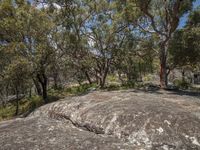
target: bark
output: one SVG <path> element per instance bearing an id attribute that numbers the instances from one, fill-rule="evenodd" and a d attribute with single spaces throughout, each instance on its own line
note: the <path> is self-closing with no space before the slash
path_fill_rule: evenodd
<path id="1" fill-rule="evenodd" d="M 92 85 L 92 81 L 89 75 L 88 71 L 85 71 L 85 75 L 90 85 L 91 83 Z"/>
<path id="2" fill-rule="evenodd" d="M 56 73 L 53 73 L 54 87 L 55 89 L 59 89 L 58 88 L 59 77 L 58 72 L 54 72 Z"/>
<path id="3" fill-rule="evenodd" d="M 97 86 L 99 83 L 98 73 L 99 72 L 95 71 L 95 77 Z"/>
<path id="4" fill-rule="evenodd" d="M 100 81 L 100 88 L 104 88 L 105 84 L 105 76 L 101 76 Z"/>
<path id="5" fill-rule="evenodd" d="M 103 88 L 104 88 L 107 76 L 109 69 L 108 67 L 107 67 L 102 75 L 102 77 L 100 79 L 100 87 Z"/>
<path id="6" fill-rule="evenodd" d="M 42 96 L 42 90 L 40 85 L 38 79 L 33 79 L 34 84 L 38 95 L 41 96 Z"/>
<path id="7" fill-rule="evenodd" d="M 19 111 L 19 94 L 18 87 L 16 87 L 16 110 L 15 115 L 18 115 Z"/>
<path id="8" fill-rule="evenodd" d="M 185 80 L 185 70 L 183 68 L 182 73 L 182 82 L 186 81 Z"/>
<path id="9" fill-rule="evenodd" d="M 110 66 L 110 60 L 106 60 L 104 64 L 101 65 L 103 66 L 101 66 L 99 74 L 100 74 L 99 79 L 100 88 L 104 88 L 106 80 Z"/>
<path id="10" fill-rule="evenodd" d="M 54 88 L 57 89 L 58 89 L 58 83 L 57 76 L 52 77 L 54 78 Z"/>
<path id="11" fill-rule="evenodd" d="M 164 23 L 164 25 L 160 25 L 165 29 L 163 30 L 161 30 L 157 27 L 161 27 L 156 24 L 157 20 L 155 19 L 157 18 L 153 12 L 152 15 L 149 8 L 151 7 L 151 0 L 143 2 L 138 3 L 141 11 L 149 18 L 151 26 L 157 35 L 159 35 L 161 43 L 160 52 L 160 82 L 161 88 L 163 88 L 167 87 L 167 82 L 168 84 L 167 77 L 167 53 L 168 43 L 173 33 L 176 29 L 178 26 L 180 13 L 180 9 L 182 0 L 180 0 L 174 1 L 170 7 L 169 6 L 167 1 L 164 1 L 164 5 L 165 9 L 164 8 L 163 14 L 159 16 L 165 18 Z M 150 33 L 152 33 L 151 31 L 143 29 L 144 30 Z M 144 27 L 139 27 L 142 28 Z"/>
<path id="12" fill-rule="evenodd" d="M 138 65 L 139 71 L 139 78 L 142 79 L 142 69 L 140 61 Z"/>
<path id="13" fill-rule="evenodd" d="M 167 76 L 167 54 L 168 42 L 165 42 L 161 44 L 160 55 L 160 84 L 161 88 L 166 88 L 168 83 Z"/>
<path id="14" fill-rule="evenodd" d="M 48 103 L 47 87 L 47 78 L 45 74 L 43 72 L 42 74 L 38 74 L 37 76 L 38 80 L 41 85 L 42 89 L 42 96 L 45 103 Z"/>
<path id="15" fill-rule="evenodd" d="M 45 103 L 48 103 L 47 94 L 47 84 L 44 83 L 42 86 L 43 90 L 43 99 Z"/>
<path id="16" fill-rule="evenodd" d="M 29 92 L 29 98 L 33 97 L 32 96 L 32 87 L 30 87 Z"/>
<path id="17" fill-rule="evenodd" d="M 124 85 L 124 81 L 122 75 L 120 71 L 118 71 L 118 77 L 122 85 L 123 83 Z"/>
<path id="18" fill-rule="evenodd" d="M 7 98 L 9 94 L 8 91 L 8 85 L 6 85 L 6 96 Z"/>

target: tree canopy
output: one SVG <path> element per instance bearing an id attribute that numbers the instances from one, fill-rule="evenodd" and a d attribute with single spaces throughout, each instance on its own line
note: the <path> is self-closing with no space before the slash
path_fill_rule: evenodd
<path id="1" fill-rule="evenodd" d="M 26 1 L 28 0 L 0 0 L 0 85 L 1 89 L 0 94 L 4 96 L 7 95 L 25 93 L 30 89 L 35 88 L 37 94 L 43 97 L 44 102 L 48 104 L 48 89 L 52 87 L 57 88 L 64 85 L 68 82 L 77 82 L 80 84 L 87 81 L 91 84 L 95 82 L 102 88 L 106 87 L 107 76 L 112 75 L 117 76 L 123 84 L 139 82 L 147 73 L 155 73 L 159 72 L 161 87 L 166 87 L 168 82 L 168 71 L 171 66 L 176 67 L 181 67 L 185 65 L 198 66 L 200 58 L 199 46 L 200 36 L 200 30 L 199 23 L 200 13 L 199 8 L 192 10 L 192 4 L 195 0 L 127 0 L 123 1 L 119 0 L 70 0 L 66 1 L 52 0 Z M 181 17 L 190 11 L 189 18 L 186 25 L 183 29 L 177 29 Z"/>

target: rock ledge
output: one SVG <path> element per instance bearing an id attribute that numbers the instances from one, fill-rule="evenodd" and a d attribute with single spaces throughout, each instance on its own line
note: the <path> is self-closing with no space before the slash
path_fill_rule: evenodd
<path id="1" fill-rule="evenodd" d="M 19 149 L 68 149 L 72 150 L 99 149 L 106 150 L 115 149 L 162 150 L 177 150 L 181 149 L 190 150 L 200 150 L 200 98 L 197 96 L 177 95 L 172 92 L 160 91 L 149 93 L 140 91 L 128 90 L 129 91 L 106 92 L 94 92 L 83 96 L 68 98 L 41 107 L 31 114 L 26 118 L 13 120 L 0 123 L 0 145 L 2 150 Z"/>

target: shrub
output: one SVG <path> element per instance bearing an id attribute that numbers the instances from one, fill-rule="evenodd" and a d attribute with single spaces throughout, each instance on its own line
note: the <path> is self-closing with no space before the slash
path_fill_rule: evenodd
<path id="1" fill-rule="evenodd" d="M 176 79 L 173 81 L 173 84 L 179 88 L 186 89 L 188 89 L 190 86 L 190 82 L 189 84 L 186 80 L 182 80 Z"/>
<path id="2" fill-rule="evenodd" d="M 121 86 L 116 84 L 111 84 L 108 86 L 104 88 L 107 89 L 109 91 L 116 90 L 120 90 L 121 88 Z"/>

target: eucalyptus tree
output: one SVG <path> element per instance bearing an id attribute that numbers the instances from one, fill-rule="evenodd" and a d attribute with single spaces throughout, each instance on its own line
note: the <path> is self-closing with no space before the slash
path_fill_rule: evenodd
<path id="1" fill-rule="evenodd" d="M 9 85 L 5 80 L 5 69 L 6 67 L 10 62 L 13 56 L 13 54 L 9 51 L 7 51 L 3 48 L 5 47 L 0 44 L 0 101 L 3 102 L 9 94 Z M 1 38 L 1 42 L 3 42 L 2 40 L 2 36 Z"/>
<path id="2" fill-rule="evenodd" d="M 30 70 L 28 66 L 29 66 L 28 62 L 24 58 L 20 58 L 17 55 L 12 62 L 6 67 L 5 72 L 5 76 L 4 80 L 11 86 L 11 89 L 13 89 L 15 94 L 16 94 L 16 110 L 15 115 L 18 115 L 19 109 L 19 95 L 20 93 L 24 93 L 24 90 L 25 92 L 28 85 L 30 78 L 29 79 L 30 74 Z M 17 56 L 18 58 L 16 58 Z"/>
<path id="3" fill-rule="evenodd" d="M 105 86 L 106 78 L 109 72 L 110 68 L 113 63 L 114 59 L 117 55 L 117 51 L 121 49 L 122 45 L 125 36 L 123 31 L 127 26 L 116 17 L 119 17 L 117 13 L 116 3 L 113 1 L 108 1 L 104 0 L 102 1 L 98 0 L 94 0 L 91 8 L 94 12 L 92 16 L 90 17 L 86 27 L 88 32 L 87 31 L 87 36 L 89 40 L 89 46 L 92 58 L 95 63 L 94 70 L 95 70 L 97 79 L 100 86 L 102 88 Z"/>
<path id="4" fill-rule="evenodd" d="M 144 33 L 135 33 L 139 31 L 138 30 L 137 28 L 133 29 L 134 28 L 129 26 L 129 27 L 128 31 L 127 29 L 123 31 L 125 36 L 124 41 L 120 50 L 117 51 L 117 56 L 116 56 L 114 61 L 115 63 L 115 67 L 118 72 L 120 78 L 122 74 L 126 75 L 127 79 L 127 83 L 134 83 L 137 81 L 141 81 L 143 76 L 147 73 L 152 73 L 154 69 L 153 66 L 154 59 L 156 55 L 154 42 L 152 37 L 145 37 L 142 35 L 140 35 Z M 124 83 L 124 82 L 123 78 L 119 79 Z"/>
<path id="5" fill-rule="evenodd" d="M 52 0 L 50 1 L 42 1 L 44 5 L 46 5 L 50 11 L 53 11 L 55 17 L 54 20 L 57 26 L 56 30 L 52 38 L 52 40 L 55 45 L 56 49 L 61 52 L 61 56 L 63 61 L 62 64 L 66 64 L 63 67 L 71 73 L 73 77 L 77 78 L 77 79 L 81 77 L 86 78 L 91 83 L 92 81 L 90 75 L 92 71 L 92 63 L 90 57 L 90 52 L 88 48 L 88 40 L 86 36 L 86 34 L 88 31 L 86 27 L 89 18 L 93 15 L 93 11 L 91 8 L 93 1 L 86 0 L 68 1 L 62 1 Z M 68 71 L 63 71 L 66 72 Z"/>
<path id="6" fill-rule="evenodd" d="M 141 30 L 150 34 L 152 34 L 158 37 L 158 53 L 160 61 L 160 81 L 161 87 L 166 87 L 167 85 L 167 65 L 168 53 L 169 41 L 176 30 L 179 24 L 180 17 L 181 17 L 192 8 L 192 2 L 195 0 L 183 0 L 185 1 L 179 0 L 127 0 L 125 5 L 132 5 L 131 9 L 132 9 L 137 13 L 141 13 L 141 14 L 138 20 L 132 20 L 133 23 L 136 23 Z M 130 18 L 129 21 L 131 21 Z"/>
<path id="7" fill-rule="evenodd" d="M 28 61 L 29 67 L 32 72 L 30 77 L 34 80 L 39 91 L 41 90 L 43 98 L 46 104 L 48 102 L 47 97 L 47 82 L 48 78 L 47 73 L 49 65 L 52 63 L 53 56 L 56 54 L 53 46 L 50 40 L 52 28 L 53 28 L 53 22 L 49 18 L 49 17 L 44 9 L 39 9 L 29 3 L 25 0 L 21 0 L 15 1 L 4 0 L 1 4 L 1 8 L 2 16 L 0 23 L 0 32 L 2 44 L 1 45 L 5 51 L 13 51 L 13 56 L 19 56 L 24 59 Z"/>
<path id="8" fill-rule="evenodd" d="M 200 62 L 200 17 L 200 8 L 198 8 L 194 10 L 189 14 L 189 18 L 184 28 L 176 31 L 173 37 L 170 41 L 169 51 L 170 53 L 170 60 L 172 69 L 178 67 L 183 68 L 186 66 L 190 66 L 194 69 L 193 70 L 197 69 Z"/>
<path id="9" fill-rule="evenodd" d="M 120 45 L 120 39 L 123 39 L 123 36 L 119 36 L 120 32 L 124 27 L 121 26 L 121 24 L 117 24 L 116 20 L 116 14 L 114 8 L 114 2 L 108 1 L 104 1 L 94 0 L 96 1 L 89 0 L 67 1 L 59 1 L 53 0 L 48 2 L 42 1 L 46 4 L 56 12 L 57 17 L 56 21 L 58 25 L 57 32 L 55 33 L 53 41 L 55 42 L 56 48 L 60 49 L 64 54 L 65 57 L 63 58 L 72 69 L 75 75 L 82 78 L 83 74 L 89 82 L 92 83 L 91 75 L 93 78 L 94 74 L 98 78 L 100 86 L 103 87 L 105 83 L 106 76 L 107 76 L 114 53 L 111 51 L 116 51 Z M 59 9 L 55 8 L 54 5 L 59 6 Z"/>

